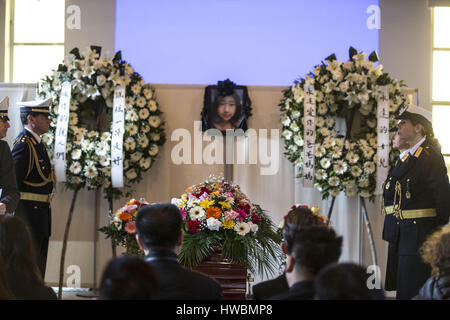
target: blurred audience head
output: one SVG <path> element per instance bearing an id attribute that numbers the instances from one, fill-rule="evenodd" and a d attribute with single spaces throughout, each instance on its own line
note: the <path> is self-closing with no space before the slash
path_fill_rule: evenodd
<path id="1" fill-rule="evenodd" d="M 2 257 L 0 254 L 0 300 L 9 300 L 14 298 L 12 293 L 9 288 L 6 275 L 4 268 L 4 262 Z"/>
<path id="2" fill-rule="evenodd" d="M 112 260 L 111 260 L 106 267 L 102 276 L 99 292 L 99 298 L 102 300 L 152 300 L 157 298 L 157 281 L 152 267 L 141 258 L 133 256 L 123 256 Z"/>
<path id="3" fill-rule="evenodd" d="M 325 267 L 318 275 L 315 280 L 314 286 L 316 297 L 316 299 L 323 300 L 377 300 L 384 299 L 384 292 L 380 289 L 369 289 L 367 282 L 368 277 L 372 275 L 367 273 L 366 269 L 358 265 L 350 263 L 345 263 L 339 264 L 335 263 Z"/>
<path id="4" fill-rule="evenodd" d="M 5 269 L 9 281 L 15 281 L 20 280 L 32 284 L 36 284 L 43 285 L 44 283 L 36 261 L 36 256 L 35 249 L 30 232 L 27 225 L 20 217 L 8 216 L 0 216 L 0 255 L 3 257 Z"/>
<path id="5" fill-rule="evenodd" d="M 421 255 L 424 262 L 430 265 L 432 269 L 432 275 L 445 274 L 450 274 L 450 224 L 447 224 L 430 235 L 427 239 L 423 244 L 420 250 Z"/>
<path id="6" fill-rule="evenodd" d="M 310 226 L 308 227 L 302 227 L 285 230 L 283 234 L 287 252 L 288 260 L 286 269 L 288 282 L 295 283 L 295 278 L 301 274 L 313 277 L 317 275 L 322 268 L 331 263 L 337 262 L 341 254 L 342 241 L 342 237 L 336 235 L 335 231 L 331 228 L 324 226 Z"/>
<path id="7" fill-rule="evenodd" d="M 157 203 L 142 207 L 138 212 L 136 218 L 137 239 L 140 246 L 147 251 L 162 249 L 173 250 L 177 247 L 181 246 L 183 237 L 182 226 L 182 219 L 180 211 L 178 207 L 169 203 Z"/>

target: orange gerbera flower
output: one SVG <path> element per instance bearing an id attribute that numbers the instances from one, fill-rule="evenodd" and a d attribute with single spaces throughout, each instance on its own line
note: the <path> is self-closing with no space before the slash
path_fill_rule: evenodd
<path id="1" fill-rule="evenodd" d="M 131 217 L 131 215 L 130 214 L 126 212 L 121 212 L 119 218 L 123 221 L 128 221 Z"/>
<path id="2" fill-rule="evenodd" d="M 222 212 L 220 208 L 214 207 L 212 206 L 208 208 L 206 212 L 206 217 L 209 218 L 214 217 L 212 218 L 220 219 Z"/>

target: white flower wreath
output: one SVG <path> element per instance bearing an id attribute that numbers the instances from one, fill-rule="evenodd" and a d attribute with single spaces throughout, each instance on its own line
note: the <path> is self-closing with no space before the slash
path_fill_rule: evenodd
<path id="1" fill-rule="evenodd" d="M 284 96 L 279 105 L 281 112 L 282 134 L 288 159 L 298 167 L 299 171 L 298 178 L 302 177 L 303 153 L 303 138 L 304 88 L 305 84 L 315 85 L 316 112 L 315 171 L 315 180 L 314 185 L 321 193 L 323 197 L 336 196 L 343 190 L 347 196 L 353 196 L 358 193 L 373 200 L 376 186 L 377 121 L 377 85 L 388 85 L 390 102 L 390 126 L 395 126 L 395 114 L 407 99 L 400 89 L 403 85 L 403 81 L 390 78 L 388 74 L 382 72 L 382 65 L 374 66 L 378 59 L 376 53 L 372 53 L 367 61 L 365 54 L 350 48 L 350 60 L 344 63 L 336 59 L 334 54 L 325 59 L 325 63 L 317 66 L 305 78 L 295 81 L 293 85 L 284 91 Z M 335 129 L 335 120 L 337 116 L 347 119 L 351 112 L 360 114 L 361 125 L 359 133 L 353 137 L 338 135 Z M 390 165 L 394 164 L 398 152 L 390 148 Z"/>
<path id="2" fill-rule="evenodd" d="M 103 186 L 108 197 L 122 195 L 121 191 L 112 187 L 111 182 L 111 124 L 114 90 L 117 85 L 124 85 L 126 89 L 125 113 L 124 152 L 124 183 L 126 187 L 141 180 L 142 174 L 150 168 L 158 155 L 159 149 L 165 142 L 164 122 L 161 118 L 162 112 L 158 109 L 154 89 L 144 84 L 144 80 L 129 64 L 122 60 L 120 51 L 112 58 L 100 58 L 100 47 L 90 47 L 82 56 L 76 47 L 65 60 L 51 76 L 42 79 L 40 96 L 45 98 L 53 97 L 53 105 L 50 115 L 51 123 L 49 132 L 44 134 L 42 138 L 48 149 L 50 158 L 53 159 L 54 141 L 58 112 L 59 100 L 62 84 L 67 81 L 71 82 L 71 98 L 66 150 L 66 160 L 67 164 L 66 175 L 67 179 L 66 186 L 71 189 L 76 190 L 86 187 L 90 189 L 97 189 Z"/>

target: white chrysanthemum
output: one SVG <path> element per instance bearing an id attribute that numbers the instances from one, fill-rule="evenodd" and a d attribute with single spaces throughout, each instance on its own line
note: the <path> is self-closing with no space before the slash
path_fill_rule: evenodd
<path id="1" fill-rule="evenodd" d="M 374 162 L 365 162 L 363 166 L 364 168 L 364 172 L 368 174 L 370 174 L 374 172 L 375 172 L 376 166 Z"/>
<path id="2" fill-rule="evenodd" d="M 125 140 L 124 145 L 126 150 L 129 151 L 133 151 L 135 149 L 136 145 L 135 140 L 131 137 L 129 137 Z"/>
<path id="3" fill-rule="evenodd" d="M 340 182 L 340 179 L 338 177 L 334 176 L 333 176 L 328 179 L 329 185 L 334 187 L 339 186 Z"/>
<path id="4" fill-rule="evenodd" d="M 249 221 L 248 224 L 249 226 L 251 231 L 255 233 L 258 231 L 259 227 L 258 225 L 253 223 L 254 222 Z"/>
<path id="5" fill-rule="evenodd" d="M 78 115 L 76 113 L 70 112 L 69 117 L 69 125 L 70 125 L 74 126 L 78 124 Z"/>
<path id="6" fill-rule="evenodd" d="M 250 229 L 249 225 L 245 222 L 241 222 L 237 224 L 236 224 L 234 228 L 234 232 L 235 230 L 239 235 L 244 236 L 248 233 L 249 233 Z"/>
<path id="7" fill-rule="evenodd" d="M 361 176 L 359 180 L 358 178 L 358 186 L 362 188 L 366 188 L 368 187 L 370 183 L 368 177 L 366 176 Z"/>
<path id="8" fill-rule="evenodd" d="M 149 108 L 151 112 L 155 112 L 157 109 L 157 105 L 155 101 L 154 100 L 150 100 L 148 103 L 148 108 Z"/>
<path id="9" fill-rule="evenodd" d="M 326 153 L 326 149 L 324 147 L 320 145 L 316 145 L 315 148 L 315 157 L 319 157 L 319 158 L 323 157 Z"/>
<path id="10" fill-rule="evenodd" d="M 145 136 L 141 136 L 138 140 L 138 144 L 139 144 L 141 148 L 146 148 L 148 146 L 149 142 L 148 138 Z"/>
<path id="11" fill-rule="evenodd" d="M 152 91 L 150 89 L 146 88 L 143 91 L 143 93 L 145 97 L 147 100 L 152 98 Z"/>
<path id="12" fill-rule="evenodd" d="M 104 156 L 100 156 L 99 158 L 99 162 L 102 166 L 107 167 L 105 166 L 109 166 L 110 162 L 110 159 L 109 158 Z"/>
<path id="13" fill-rule="evenodd" d="M 331 189 L 330 192 L 331 196 L 334 196 L 335 197 L 339 195 L 340 191 L 339 189 L 335 188 Z"/>
<path id="14" fill-rule="evenodd" d="M 294 110 L 291 114 L 292 119 L 298 119 L 300 116 L 301 115 L 299 111 L 298 110 Z"/>
<path id="15" fill-rule="evenodd" d="M 359 177 L 362 173 L 362 169 L 360 167 L 356 166 L 352 166 L 350 170 L 351 174 L 355 177 Z"/>
<path id="16" fill-rule="evenodd" d="M 341 157 L 342 155 L 342 149 L 339 147 L 337 146 L 333 148 L 332 154 L 332 158 L 336 159 Z"/>
<path id="17" fill-rule="evenodd" d="M 192 220 L 202 220 L 206 217 L 205 212 L 205 210 L 200 206 L 196 206 L 189 210 L 189 216 L 191 219 Z"/>
<path id="18" fill-rule="evenodd" d="M 107 142 L 109 141 L 111 137 L 111 133 L 109 132 L 103 132 L 100 138 L 100 141 L 103 142 Z"/>
<path id="19" fill-rule="evenodd" d="M 206 220 L 207 222 L 207 228 L 212 231 L 219 231 L 220 225 L 221 227 L 221 222 L 217 219 L 213 217 L 211 217 Z"/>
<path id="20" fill-rule="evenodd" d="M 131 124 L 126 127 L 126 131 L 132 136 L 136 135 L 138 132 L 138 128 L 135 124 Z"/>
<path id="21" fill-rule="evenodd" d="M 348 160 L 350 164 L 356 164 L 358 162 L 359 158 L 359 157 L 356 153 L 352 152 L 348 152 L 346 156 L 347 162 Z"/>
<path id="22" fill-rule="evenodd" d="M 375 151 L 370 147 L 366 148 L 363 148 L 363 154 L 366 159 L 371 159 L 372 157 L 375 153 Z"/>
<path id="23" fill-rule="evenodd" d="M 315 172 L 315 176 L 316 180 L 321 181 L 326 179 L 327 178 L 327 174 L 325 170 L 320 169 Z"/>
<path id="24" fill-rule="evenodd" d="M 126 172 L 126 177 L 130 180 L 136 179 L 137 178 L 137 174 L 135 170 L 133 169 L 131 169 Z"/>
<path id="25" fill-rule="evenodd" d="M 96 150 L 96 154 L 100 156 L 105 156 L 109 153 L 110 149 L 110 145 L 105 142 L 100 142 L 97 146 Z"/>
<path id="26" fill-rule="evenodd" d="M 141 86 L 138 84 L 134 84 L 131 88 L 132 92 L 136 95 L 140 94 L 141 90 Z"/>
<path id="27" fill-rule="evenodd" d="M 288 150 L 291 152 L 296 152 L 298 149 L 297 145 L 293 144 L 291 144 L 290 146 L 289 144 Z"/>
<path id="28" fill-rule="evenodd" d="M 82 168 L 82 167 L 79 162 L 72 162 L 72 163 L 69 168 L 69 171 L 74 174 L 79 174 L 81 172 Z"/>
<path id="29" fill-rule="evenodd" d="M 151 133 L 151 137 L 152 141 L 159 141 L 160 139 L 160 134 L 156 133 L 152 134 Z"/>
<path id="30" fill-rule="evenodd" d="M 347 163 L 346 162 L 342 160 L 337 160 L 333 166 L 333 170 L 338 174 L 343 174 L 347 171 L 348 167 Z"/>
<path id="31" fill-rule="evenodd" d="M 150 149 L 149 151 L 149 155 L 153 157 L 153 156 L 157 156 L 156 155 L 159 151 L 159 147 L 155 144 L 153 144 Z"/>
<path id="32" fill-rule="evenodd" d="M 150 114 L 148 110 L 149 109 L 141 109 L 139 112 L 139 117 L 142 119 L 146 119 L 148 118 Z"/>
<path id="33" fill-rule="evenodd" d="M 322 158 L 324 159 L 321 159 L 319 163 L 320 163 L 321 167 L 325 169 L 329 168 L 331 166 L 331 162 L 330 159 L 326 158 Z"/>
<path id="34" fill-rule="evenodd" d="M 90 179 L 97 177 L 98 173 L 96 167 L 92 165 L 90 166 L 85 167 L 84 174 L 87 178 L 92 178 Z"/>
<path id="35" fill-rule="evenodd" d="M 140 152 L 133 152 L 135 153 L 131 154 L 131 161 L 136 162 L 138 162 L 142 157 L 142 153 Z"/>
<path id="36" fill-rule="evenodd" d="M 287 129 L 285 130 L 284 130 L 282 134 L 283 136 L 286 140 L 290 140 L 293 134 L 292 131 L 291 131 Z"/>
<path id="37" fill-rule="evenodd" d="M 135 122 L 139 120 L 139 117 L 137 113 L 133 110 L 132 110 L 128 112 L 126 112 L 126 119 L 127 121 L 131 121 Z"/>
<path id="38" fill-rule="evenodd" d="M 315 120 L 315 125 L 318 127 L 323 127 L 325 125 L 325 121 L 323 117 L 317 117 Z"/>
<path id="39" fill-rule="evenodd" d="M 294 139 L 294 143 L 300 147 L 303 146 L 304 142 L 302 136 L 300 134 L 296 134 L 298 135 L 295 135 Z"/>
<path id="40" fill-rule="evenodd" d="M 141 108 L 144 108 L 147 102 L 145 98 L 141 96 L 136 100 L 136 105 Z"/>
<path id="41" fill-rule="evenodd" d="M 161 119 L 157 116 L 152 116 L 150 117 L 149 118 L 149 123 L 152 127 L 156 128 L 160 126 L 161 123 Z"/>
<path id="42" fill-rule="evenodd" d="M 82 155 L 82 151 L 79 149 L 74 149 L 76 150 L 72 151 L 71 156 L 73 160 L 77 160 L 80 159 L 81 155 Z"/>
<path id="43" fill-rule="evenodd" d="M 98 86 L 103 86 L 105 85 L 107 80 L 105 76 L 103 75 L 99 75 L 96 80 Z"/>
<path id="44" fill-rule="evenodd" d="M 284 113 L 281 117 L 281 123 L 285 126 L 289 126 L 291 122 L 291 121 L 287 115 L 285 114 Z"/>
<path id="45" fill-rule="evenodd" d="M 142 169 L 146 170 L 150 167 L 151 163 L 151 158 L 143 158 L 139 161 L 139 165 Z"/>
<path id="46" fill-rule="evenodd" d="M 299 127 L 298 126 L 294 121 L 291 126 L 291 130 L 294 132 L 298 132 L 299 131 Z"/>

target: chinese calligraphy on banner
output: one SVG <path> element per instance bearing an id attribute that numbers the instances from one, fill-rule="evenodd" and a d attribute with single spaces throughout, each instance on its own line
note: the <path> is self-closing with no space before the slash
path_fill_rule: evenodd
<path id="1" fill-rule="evenodd" d="M 389 164 L 389 109 L 390 105 L 389 98 L 389 86 L 379 86 L 378 89 L 377 114 L 377 138 L 378 142 L 377 153 L 377 173 L 376 190 L 375 194 L 381 194 L 382 190 L 381 191 L 382 184 L 385 180 L 388 174 Z"/>
<path id="2" fill-rule="evenodd" d="M 57 124 L 55 134 L 54 162 L 56 179 L 58 182 L 62 182 L 66 181 L 66 151 L 67 135 L 69 120 L 70 109 L 71 89 L 71 82 L 64 82 L 62 85 L 59 108 L 58 109 L 58 113 Z"/>
<path id="3" fill-rule="evenodd" d="M 123 146 L 124 124 L 125 93 L 125 87 L 117 87 L 114 92 L 113 109 L 112 139 L 111 140 L 111 172 L 112 186 L 116 188 L 123 187 Z"/>
<path id="4" fill-rule="evenodd" d="M 305 85 L 304 88 L 305 92 L 304 109 L 304 146 L 303 167 L 302 171 L 303 179 L 303 186 L 307 188 L 312 188 L 314 184 L 314 163 L 315 159 L 314 154 L 314 150 L 316 134 L 315 119 L 316 107 L 314 87 L 313 85 Z"/>

